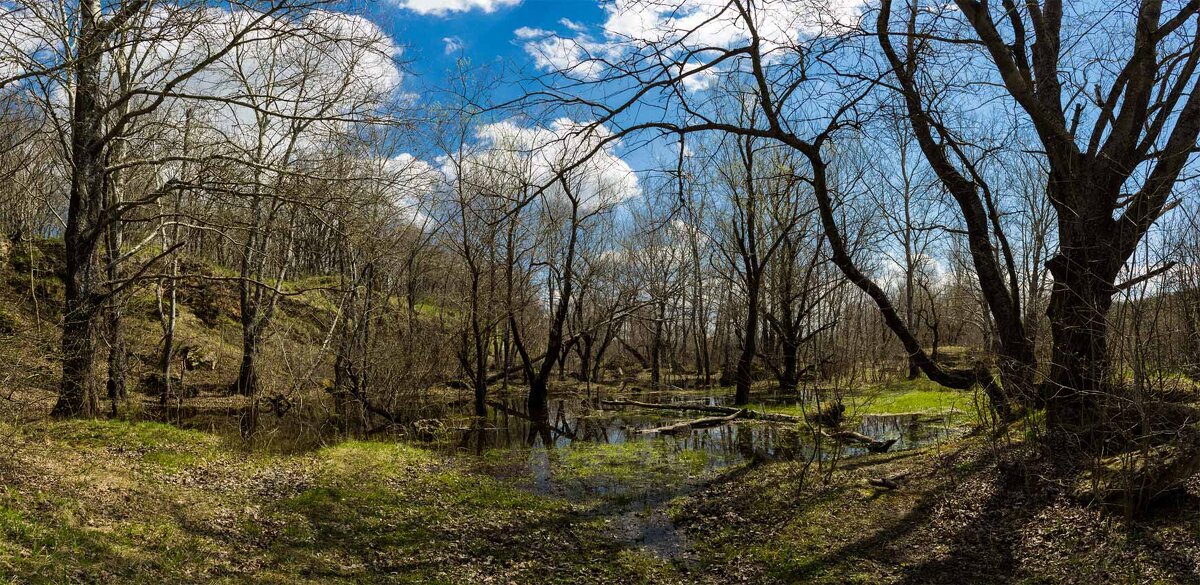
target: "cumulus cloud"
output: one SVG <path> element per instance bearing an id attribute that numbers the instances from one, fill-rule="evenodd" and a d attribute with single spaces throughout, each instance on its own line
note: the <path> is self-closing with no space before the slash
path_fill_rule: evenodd
<path id="1" fill-rule="evenodd" d="M 177 99 L 176 107 L 189 107 L 197 119 L 204 121 L 228 143 L 259 151 L 268 158 L 297 148 L 288 137 L 297 131 L 297 119 L 312 119 L 304 128 L 299 147 L 314 147 L 388 99 L 399 88 L 402 78 L 395 61 L 401 49 L 377 25 L 359 16 L 317 10 L 296 23 L 264 19 L 245 44 L 225 55 L 183 84 L 183 92 L 201 99 Z M 147 78 L 145 84 L 152 89 L 189 67 L 193 60 L 206 59 L 214 47 L 220 47 L 262 15 L 247 11 L 221 12 L 194 32 L 164 44 L 158 41 L 137 50 L 179 56 L 166 62 L 161 79 Z M 304 34 L 278 34 L 282 31 L 296 31 Z"/>
<path id="2" fill-rule="evenodd" d="M 425 211 L 425 205 L 441 183 L 443 176 L 439 169 L 409 153 L 403 153 L 384 162 L 384 176 L 388 178 L 388 202 L 394 209 L 399 223 L 424 228 L 431 226 L 432 221 Z"/>
<path id="3" fill-rule="evenodd" d="M 423 15 L 445 16 L 454 13 L 461 13 L 477 10 L 487 13 L 492 13 L 501 8 L 510 7 L 520 4 L 521 0 L 397 0 L 396 4 L 401 8 Z"/>
<path id="4" fill-rule="evenodd" d="M 462 39 L 456 36 L 442 38 L 444 45 L 444 53 L 447 55 L 451 55 L 462 51 L 465 45 Z"/>
<path id="5" fill-rule="evenodd" d="M 746 42 L 750 36 L 749 30 L 738 11 L 725 0 L 615 0 L 601 3 L 605 18 L 600 39 L 590 34 L 584 26 L 565 19 L 559 23 L 569 32 L 561 35 L 554 31 L 523 28 L 515 32 L 541 70 L 566 72 L 580 78 L 594 79 L 602 75 L 604 66 L 597 56 L 610 59 L 651 48 L 671 58 L 680 58 L 692 51 L 679 71 L 688 71 L 702 66 L 703 48 L 730 48 Z M 865 0 L 766 0 L 755 5 L 753 17 L 764 55 L 769 58 L 780 49 L 800 43 L 805 39 L 843 30 L 858 19 Z M 687 91 L 703 91 L 715 85 L 716 71 L 707 70 L 683 81 Z"/>
<path id="6" fill-rule="evenodd" d="M 690 46 L 730 47 L 747 40 L 750 34 L 741 15 L 724 0 L 692 0 L 676 3 L 653 0 L 616 0 L 603 6 L 606 16 L 604 29 L 609 39 L 637 44 L 665 44 L 683 42 Z M 766 52 L 799 41 L 805 37 L 819 35 L 842 27 L 855 21 L 864 0 L 766 0 L 754 6 L 754 22 Z"/>
<path id="7" fill-rule="evenodd" d="M 530 55 L 539 69 L 559 72 L 583 79 L 596 79 L 603 71 L 603 64 L 598 58 L 603 56 L 611 47 L 606 43 L 598 42 L 582 31 L 574 37 L 565 37 L 543 29 L 522 27 L 513 32 L 519 39 L 524 40 L 523 46 L 526 53 Z"/>
<path id="8" fill-rule="evenodd" d="M 609 208 L 640 194 L 641 190 L 637 176 L 633 170 L 615 151 L 616 141 L 604 142 L 613 136 L 606 128 L 562 118 L 546 126 L 528 126 L 509 120 L 481 126 L 476 133 L 476 143 L 472 145 L 461 166 L 465 181 L 474 180 L 469 174 L 484 175 L 493 179 L 498 175 L 507 178 L 514 189 L 523 186 L 546 187 L 545 197 L 552 201 L 561 201 L 567 196 L 555 178 L 561 173 L 583 209 L 590 210 Z M 453 169 L 444 164 L 445 173 L 453 177 Z"/>
<path id="9" fill-rule="evenodd" d="M 0 1 L 0 83 L 4 83 L 12 79 L 38 69 L 43 59 L 49 56 L 60 42 L 52 33 L 51 23 L 55 22 L 55 13 L 52 5 L 45 2 L 22 2 L 16 5 Z"/>

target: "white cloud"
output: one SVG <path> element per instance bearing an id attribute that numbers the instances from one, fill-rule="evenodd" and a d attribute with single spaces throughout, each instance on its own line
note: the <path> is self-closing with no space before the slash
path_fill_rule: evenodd
<path id="1" fill-rule="evenodd" d="M 57 47 L 61 47 L 61 42 L 53 33 L 53 25 L 57 20 L 58 11 L 49 2 L 27 1 L 16 4 L 0 3 L 0 83 L 25 74 L 43 65 L 42 61 Z"/>
<path id="2" fill-rule="evenodd" d="M 455 54 L 463 50 L 465 45 L 462 39 L 456 36 L 442 38 L 444 45 L 444 53 L 447 55 Z"/>
<path id="3" fill-rule="evenodd" d="M 473 145 L 463 165 L 463 174 L 480 172 L 493 179 L 500 173 L 513 183 L 514 189 L 526 185 L 546 188 L 545 197 L 560 201 L 565 195 L 556 183 L 557 174 L 564 171 L 568 182 L 584 209 L 609 208 L 642 193 L 635 171 L 615 151 L 617 141 L 603 142 L 613 136 L 604 126 L 594 126 L 563 118 L 554 121 L 548 126 L 526 126 L 512 120 L 508 120 L 482 126 L 477 132 L 477 143 Z M 443 169 L 447 176 L 453 176 L 453 169 L 444 164 Z"/>
<path id="4" fill-rule="evenodd" d="M 690 70 L 702 66 L 703 48 L 731 48 L 749 40 L 749 30 L 739 12 L 726 0 L 613 0 L 600 3 L 606 16 L 601 39 L 592 35 L 579 23 L 565 19 L 559 22 L 570 32 L 566 36 L 550 31 L 524 27 L 515 33 L 541 70 L 565 72 L 576 78 L 597 79 L 605 67 L 604 61 L 647 50 L 659 52 L 669 58 L 679 58 L 693 50 L 684 65 L 674 65 L 679 70 Z M 766 0 L 755 4 L 752 15 L 763 52 L 769 60 L 773 53 L 801 42 L 806 39 L 841 30 L 858 20 L 864 0 Z M 703 91 L 715 85 L 717 72 L 708 70 L 684 80 L 683 85 L 687 91 Z"/>
<path id="5" fill-rule="evenodd" d="M 426 229 L 432 225 L 432 219 L 425 213 L 424 206 L 438 187 L 443 177 L 439 170 L 425 161 L 406 152 L 384 162 L 384 176 L 389 177 L 388 188 L 389 204 L 393 206 L 398 222 Z"/>
<path id="6" fill-rule="evenodd" d="M 479 10 L 485 13 L 491 13 L 501 8 L 510 7 L 520 4 L 521 0 L 397 0 L 396 3 L 400 8 L 409 10 L 424 15 L 445 16 L 452 13 L 459 13 Z"/>
<path id="7" fill-rule="evenodd" d="M 311 148 L 318 157 L 323 143 L 348 127 L 348 119 L 361 118 L 396 93 L 402 78 L 395 60 L 401 49 L 373 22 L 358 16 L 326 11 L 313 11 L 299 23 L 264 20 L 259 29 L 247 36 L 251 41 L 230 52 L 184 84 L 188 93 L 218 98 L 226 101 L 205 101 L 179 100 L 193 109 L 195 119 L 207 122 L 221 140 L 273 161 L 274 157 L 292 157 Z M 212 20 L 174 42 L 158 43 L 138 49 L 149 52 L 181 55 L 164 67 L 163 80 L 211 53 L 211 47 L 220 47 L 261 14 L 245 11 L 229 12 L 210 9 Z M 300 128 L 293 121 L 299 117 L 319 120 L 301 128 L 298 141 L 293 144 L 289 136 Z M 144 82 L 151 87 L 162 82 L 151 77 Z M 298 27 L 303 34 L 278 34 Z"/>
<path id="8" fill-rule="evenodd" d="M 514 33 L 519 39 L 532 39 L 552 34 L 551 32 L 544 29 L 528 27 L 524 26 L 515 30 Z"/>
<path id="9" fill-rule="evenodd" d="M 579 33 L 584 31 L 586 27 L 583 24 L 577 23 L 567 18 L 562 18 L 559 22 L 565 27 L 575 32 Z"/>
<path id="10" fill-rule="evenodd" d="M 573 38 L 567 38 L 545 30 L 523 27 L 515 31 L 516 36 L 527 41 L 523 44 L 525 52 L 530 55 L 539 69 L 563 73 L 581 79 L 596 79 L 603 71 L 604 65 L 600 58 L 608 51 L 608 44 L 594 42 L 588 35 L 581 33 Z"/>
<path id="11" fill-rule="evenodd" d="M 692 65 L 683 65 L 679 67 L 679 75 L 689 74 L 682 78 L 682 83 L 685 90 L 691 92 L 698 92 L 708 90 L 715 86 L 718 79 L 715 68 L 711 68 L 699 70 L 705 64 L 696 64 Z"/>
<path id="12" fill-rule="evenodd" d="M 749 31 L 740 13 L 725 0 L 690 0 L 686 2 L 663 2 L 656 0 L 616 0 L 603 6 L 607 16 L 604 26 L 607 38 L 615 42 L 628 42 L 638 45 L 672 43 L 679 42 L 692 47 L 708 46 L 729 47 L 749 39 Z M 854 23 L 864 0 L 766 0 L 753 7 L 752 17 L 765 52 Z"/>
<path id="13" fill-rule="evenodd" d="M 131 22 L 129 26 L 154 31 L 155 35 L 130 35 L 135 41 L 106 53 L 102 62 L 103 75 L 107 83 L 117 83 L 114 63 L 119 51 L 123 52 L 135 89 L 150 90 L 132 99 L 134 110 L 155 101 L 157 92 L 170 83 L 181 97 L 168 97 L 152 114 L 167 122 L 162 132 L 181 132 L 185 110 L 191 110 L 191 120 L 204 127 L 212 143 L 250 149 L 260 136 L 258 119 L 266 114 L 265 142 L 276 145 L 296 118 L 353 118 L 394 96 L 403 77 L 395 61 L 401 50 L 396 43 L 375 24 L 360 16 L 316 9 L 299 18 L 278 18 L 249 10 L 230 10 L 209 6 L 155 3 Z M 30 56 L 43 65 L 61 62 L 62 55 L 51 52 L 56 42 L 46 31 L 53 30 L 51 15 L 40 12 L 41 0 L 24 0 L 22 10 L 10 9 L 0 0 L 0 35 L 8 34 L 9 42 L 0 41 L 0 80 L 15 65 L 27 67 Z M 311 123 L 300 145 L 315 145 L 348 125 L 345 121 Z M 49 81 L 54 107 L 66 107 L 69 93 L 62 82 Z M 211 63 L 212 56 L 233 44 L 237 46 Z"/>

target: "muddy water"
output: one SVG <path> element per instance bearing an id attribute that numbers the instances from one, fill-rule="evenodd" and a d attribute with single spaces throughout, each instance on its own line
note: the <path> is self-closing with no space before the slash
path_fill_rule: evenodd
<path id="1" fill-rule="evenodd" d="M 693 492 L 722 473 L 752 460 L 801 460 L 815 462 L 866 455 L 864 448 L 814 440 L 813 431 L 797 426 L 747 420 L 670 435 L 647 434 L 640 431 L 704 415 L 691 412 L 604 407 L 598 400 L 579 397 L 552 399 L 546 414 L 530 414 L 520 398 L 492 401 L 486 419 L 473 419 L 470 405 L 423 405 L 413 411 L 409 439 L 433 446 L 454 457 L 472 461 L 485 471 L 509 480 L 535 492 L 564 498 L 579 504 L 584 514 L 603 521 L 613 536 L 669 559 L 687 559 L 687 542 L 661 508 L 670 499 Z M 865 415 L 855 431 L 880 440 L 897 439 L 893 450 L 912 449 L 941 441 L 960 431 L 941 421 L 910 415 Z M 649 402 L 726 406 L 732 398 L 723 394 L 647 393 L 629 398 Z"/>

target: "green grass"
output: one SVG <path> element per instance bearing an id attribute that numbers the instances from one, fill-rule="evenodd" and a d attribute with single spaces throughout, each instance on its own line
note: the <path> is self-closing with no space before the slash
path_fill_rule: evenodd
<path id="1" fill-rule="evenodd" d="M 67 582 L 124 583 L 203 582 L 238 583 L 473 583 L 494 579 L 498 582 L 547 583 L 672 581 L 675 569 L 653 556 L 610 539 L 601 520 L 581 516 L 578 507 L 567 500 L 535 494 L 424 449 L 392 443 L 353 441 L 299 455 L 249 453 L 214 435 L 155 423 L 112 421 L 43 422 L 25 428 L 3 427 L 0 432 L 23 447 L 0 456 L 0 460 L 0 582 L 59 583 Z M 604 473 L 628 474 L 642 461 L 657 462 L 657 454 L 618 449 L 565 457 L 561 467 L 585 475 L 601 464 Z M 699 464 L 686 460 L 662 466 L 659 481 Z"/>
<path id="2" fill-rule="evenodd" d="M 924 413 L 937 413 L 952 412 L 962 417 L 965 422 L 976 420 L 978 410 L 977 401 L 986 401 L 985 397 L 975 392 L 946 389 L 922 376 L 913 380 L 901 379 L 866 387 L 858 391 L 846 393 L 843 397 L 849 417 L 873 414 Z M 794 405 L 774 405 L 752 404 L 749 408 L 797 416 L 811 415 L 816 409 L 815 405 L 800 406 Z"/>
<path id="3" fill-rule="evenodd" d="M 894 392 L 883 392 L 877 395 L 856 396 L 851 401 L 853 410 L 860 414 L 887 414 L 921 412 L 940 412 L 952 409 L 966 411 L 975 409 L 975 396 L 972 392 L 956 391 L 921 390 Z"/>

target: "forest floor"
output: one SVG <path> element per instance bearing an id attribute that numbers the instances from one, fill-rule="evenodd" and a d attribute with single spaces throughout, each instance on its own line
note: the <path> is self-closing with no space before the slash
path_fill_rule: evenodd
<path id="1" fill-rule="evenodd" d="M 389 440 L 339 442 L 326 436 L 324 402 L 307 401 L 263 434 L 267 439 L 251 450 L 237 438 L 235 413 L 245 404 L 223 391 L 236 372 L 237 329 L 234 296 L 227 287 L 206 285 L 185 291 L 179 340 L 213 358 L 213 367 L 188 373 L 188 385 L 202 392 L 185 406 L 191 431 L 160 423 L 125 420 L 47 421 L 57 377 L 57 334 L 60 244 L 47 241 L 37 271 L 14 254 L 12 270 L 0 265 L 0 323 L 16 333 L 0 339 L 0 363 L 8 364 L 0 426 L 0 583 L 566 583 L 1200 583 L 1200 479 L 1194 477 L 1189 492 L 1137 521 L 1071 501 L 1041 470 L 1003 462 L 1037 461 L 1021 453 L 1021 441 L 1001 447 L 981 436 L 948 435 L 929 446 L 843 460 L 836 466 L 738 454 L 743 446 L 781 446 L 780 429 L 747 422 L 689 439 L 688 446 L 648 440 L 607 442 L 657 420 L 635 412 L 585 412 L 572 422 L 574 433 L 603 432 L 606 441 L 581 440 L 567 448 L 531 450 L 514 419 L 505 418 L 517 444 L 466 455 Z M 849 420 L 871 415 L 936 411 L 960 426 L 979 423 L 977 395 L 945 391 L 921 379 L 859 388 L 845 397 Z M 321 298 L 299 296 L 282 303 L 266 364 L 317 363 Z M 139 381 L 155 362 L 158 326 L 153 297 L 143 291 L 132 298 L 128 313 Z M 154 398 L 135 392 L 122 417 L 153 418 Z M 805 406 L 756 395 L 757 408 L 805 416 Z M 870 488 L 868 478 L 897 478 L 898 489 Z M 462 424 L 461 415 L 438 417 L 448 428 Z M 542 472 L 554 473 L 553 490 L 540 486 Z M 267 381 L 288 380 L 287 371 L 267 371 Z M 32 388 L 28 399 L 13 396 L 20 388 Z M 27 302 L 32 286 L 42 304 Z M 546 466 L 531 470 L 535 454 Z"/>
<path id="2" fill-rule="evenodd" d="M 351 441 L 300 454 L 249 452 L 214 434 L 157 423 L 115 421 L 48 421 L 0 428 L 0 548 L 0 581 L 23 583 L 805 583 L 1200 583 L 1200 485 L 1161 511 L 1136 521 L 1070 501 L 1050 484 L 1016 479 L 1038 475 L 996 462 L 1017 460 L 1018 446 L 999 448 L 976 436 L 898 453 L 848 459 L 832 471 L 796 461 L 753 462 L 731 468 L 661 506 L 686 538 L 685 554 L 664 555 L 613 536 L 610 517 L 595 513 L 603 501 L 577 501 L 531 492 L 464 459 L 397 443 Z M 865 483 L 868 478 L 900 476 L 898 489 L 876 489 Z"/>

